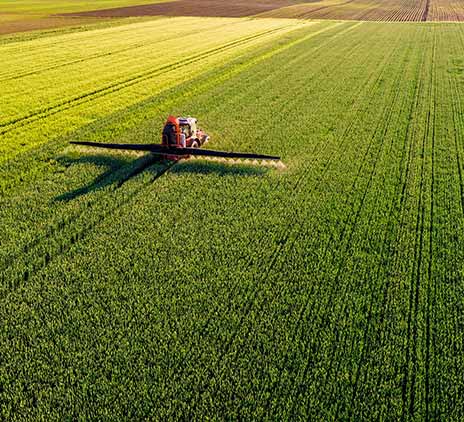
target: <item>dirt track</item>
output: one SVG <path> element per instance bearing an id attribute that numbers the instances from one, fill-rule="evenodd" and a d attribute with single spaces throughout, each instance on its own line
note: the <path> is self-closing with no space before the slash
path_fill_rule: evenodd
<path id="1" fill-rule="evenodd" d="M 14 21 L 4 22 L 0 24 L 0 35 L 20 32 L 24 32 L 57 28 L 76 25 L 84 24 L 92 22 L 92 19 L 87 19 L 83 17 L 54 17 L 52 16 L 39 19 L 19 19 Z"/>
<path id="2" fill-rule="evenodd" d="M 108 9 L 76 13 L 72 16 L 105 17 L 149 16 L 165 15 L 163 16 L 202 16 L 225 17 L 246 17 L 292 5 L 298 3 L 297 1 L 287 0 L 252 0 L 248 1 L 242 0 L 234 1 L 233 3 L 222 0 L 180 0 L 172 2 Z"/>

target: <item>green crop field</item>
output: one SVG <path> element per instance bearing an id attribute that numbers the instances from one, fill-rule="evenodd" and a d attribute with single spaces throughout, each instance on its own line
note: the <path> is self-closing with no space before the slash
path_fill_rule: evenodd
<path id="1" fill-rule="evenodd" d="M 0 419 L 9 420 L 223 420 L 461 420 L 464 416 L 464 307 L 464 27 L 457 23 L 397 23 L 177 17 L 136 20 L 49 32 L 0 37 L 0 372 Z M 206 148 L 280 155 L 286 169 L 196 159 L 179 162 L 156 161 L 149 155 L 109 151 L 70 145 L 71 140 L 131 143 L 158 143 L 165 118 L 170 114 L 195 116 L 212 138 Z"/>

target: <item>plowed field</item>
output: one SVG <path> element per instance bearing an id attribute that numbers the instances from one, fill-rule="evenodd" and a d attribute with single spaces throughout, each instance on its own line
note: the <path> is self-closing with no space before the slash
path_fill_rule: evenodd
<path id="1" fill-rule="evenodd" d="M 157 4 L 126 7 L 79 13 L 79 16 L 107 17 L 142 16 L 155 16 L 159 15 L 170 16 L 205 16 L 228 17 L 242 17 L 255 15 L 261 13 L 270 11 L 298 3 L 298 0 L 253 0 L 249 1 L 243 0 L 232 1 L 212 0 L 177 0 L 179 1 L 168 2 Z"/>
<path id="2" fill-rule="evenodd" d="M 384 0 L 326 0 L 309 2 L 293 0 L 260 0 L 225 2 L 221 0 L 180 0 L 158 4 L 135 6 L 83 12 L 76 16 L 97 17 L 158 16 L 208 16 L 237 17 L 252 16 L 280 18 L 355 20 L 367 21 L 461 21 L 464 17 L 464 3 L 452 2 L 445 0 Z"/>

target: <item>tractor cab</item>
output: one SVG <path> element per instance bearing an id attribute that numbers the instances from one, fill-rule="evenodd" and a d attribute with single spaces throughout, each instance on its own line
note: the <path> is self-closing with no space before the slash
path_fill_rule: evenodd
<path id="1" fill-rule="evenodd" d="M 196 135 L 197 129 L 196 125 L 197 121 L 196 119 L 192 118 L 180 118 L 182 117 L 178 118 L 181 132 L 185 134 L 187 138 Z"/>
<path id="2" fill-rule="evenodd" d="M 197 128 L 197 119 L 190 117 L 179 117 L 169 116 L 163 129 L 162 136 L 162 145 L 166 146 L 199 148 L 202 145 L 209 140 L 209 136 L 207 135 L 201 130 Z"/>

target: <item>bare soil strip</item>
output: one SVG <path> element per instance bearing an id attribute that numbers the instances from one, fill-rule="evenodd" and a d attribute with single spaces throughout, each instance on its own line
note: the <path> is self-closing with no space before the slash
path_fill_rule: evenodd
<path id="1" fill-rule="evenodd" d="M 220 0 L 181 0 L 177 1 L 147 5 L 133 6 L 92 11 L 63 15 L 64 16 L 111 17 L 142 16 L 192 16 L 231 17 L 246 17 L 292 5 L 299 2 L 288 0 L 278 0 L 268 1 L 264 0 L 258 1 L 254 0 L 248 1 L 240 0 L 231 2 L 227 2 Z"/>
<path id="2" fill-rule="evenodd" d="M 82 17 L 73 17 L 69 16 L 63 17 L 54 16 L 52 17 L 46 17 L 38 19 L 22 19 L 0 23 L 0 35 L 10 34 L 14 33 L 57 28 L 68 26 L 79 25 L 93 22 L 94 19 Z"/>

